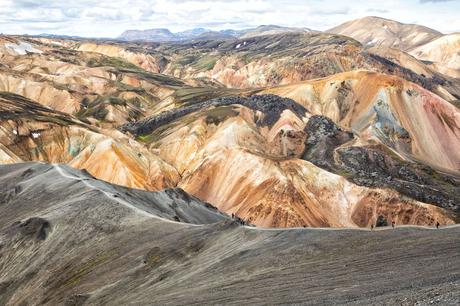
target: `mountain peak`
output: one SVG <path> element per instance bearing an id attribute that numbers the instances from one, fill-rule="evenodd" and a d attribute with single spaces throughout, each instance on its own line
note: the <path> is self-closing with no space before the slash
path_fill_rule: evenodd
<path id="1" fill-rule="evenodd" d="M 442 33 L 427 27 L 415 24 L 407 24 L 384 18 L 375 16 L 367 16 L 362 18 L 349 21 L 326 31 L 328 32 L 348 36 L 357 40 L 366 46 L 377 46 L 397 48 L 406 51 L 410 50 L 427 43 L 443 35 Z"/>

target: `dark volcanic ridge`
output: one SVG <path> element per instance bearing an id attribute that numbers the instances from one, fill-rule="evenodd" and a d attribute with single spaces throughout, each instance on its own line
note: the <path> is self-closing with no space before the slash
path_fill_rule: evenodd
<path id="1" fill-rule="evenodd" d="M 150 134 L 158 128 L 189 114 L 207 108 L 234 105 L 241 105 L 249 108 L 253 110 L 262 112 L 265 116 L 258 124 L 271 127 L 279 118 L 281 114 L 284 110 L 288 109 L 300 117 L 303 117 L 308 110 L 291 99 L 281 97 L 274 95 L 255 95 L 248 98 L 240 97 L 226 97 L 213 99 L 206 101 L 190 104 L 186 106 L 172 110 L 164 112 L 156 116 L 132 123 L 128 123 L 120 127 L 121 132 L 129 132 L 137 136 Z"/>
<path id="2" fill-rule="evenodd" d="M 460 239 L 460 226 L 454 226 L 438 230 L 413 227 L 403 227 L 392 230 L 371 231 L 367 230 L 282 229 L 263 230 L 239 225 L 220 213 L 177 190 L 153 193 L 123 188 L 98 181 L 81 171 L 77 171 L 65 166 L 34 163 L 0 166 L 0 304 L 38 304 L 57 305 L 122 304 L 192 305 L 215 304 L 273 304 L 284 303 L 320 305 L 327 304 L 382 305 L 428 303 L 456 304 L 460 298 L 460 259 L 458 255 Z M 185 222 L 171 222 L 177 216 Z"/>
<path id="3" fill-rule="evenodd" d="M 51 108 L 46 107 L 20 95 L 8 92 L 0 91 L 0 120 L 11 120 L 32 118 L 39 121 L 55 122 L 65 124 L 73 124 L 85 126 L 91 129 L 91 126 L 85 124 L 77 120 L 73 117 L 65 113 L 50 109 Z"/>
<path id="4" fill-rule="evenodd" d="M 404 161 L 384 146 L 380 145 L 362 147 L 342 145 L 354 139 L 353 133 L 344 130 L 339 127 L 330 119 L 324 116 L 315 115 L 310 118 L 304 130 L 307 135 L 305 152 L 303 153 L 302 158 L 311 162 L 320 167 L 332 172 L 343 176 L 354 183 L 362 186 L 394 189 L 404 195 L 422 202 L 436 205 L 454 212 L 458 221 L 460 215 L 460 199 L 459 178 L 444 174 L 426 165 L 415 162 Z"/>

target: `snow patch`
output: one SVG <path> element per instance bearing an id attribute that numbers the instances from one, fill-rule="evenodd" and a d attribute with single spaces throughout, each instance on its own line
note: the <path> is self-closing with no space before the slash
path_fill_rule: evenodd
<path id="1" fill-rule="evenodd" d="M 25 55 L 29 52 L 30 53 L 36 53 L 40 54 L 43 53 L 42 51 L 35 48 L 30 44 L 25 42 L 19 42 L 19 44 L 10 43 L 6 43 L 5 46 L 5 47 L 10 49 L 12 50 L 19 55 Z"/>
<path id="2" fill-rule="evenodd" d="M 38 132 L 32 132 L 32 137 L 35 139 L 39 137 L 40 137 L 41 134 Z"/>
<path id="3" fill-rule="evenodd" d="M 238 49 L 241 47 L 241 44 L 238 44 L 238 46 L 237 44 L 235 48 Z"/>
<path id="4" fill-rule="evenodd" d="M 370 45 L 375 44 L 380 42 L 381 41 L 377 38 L 374 38 L 374 39 L 368 42 L 367 44 Z"/>

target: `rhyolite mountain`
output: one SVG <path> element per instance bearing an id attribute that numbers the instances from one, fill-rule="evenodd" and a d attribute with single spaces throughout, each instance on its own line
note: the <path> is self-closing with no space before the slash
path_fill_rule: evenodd
<path id="1" fill-rule="evenodd" d="M 350 21 L 333 28 L 326 31 L 332 33 L 339 34 L 351 37 L 359 41 L 365 45 L 380 46 L 397 48 L 406 51 L 410 50 L 427 43 L 444 35 L 440 32 L 435 30 L 421 25 L 411 24 L 407 24 L 379 17 L 370 16 L 363 18 Z"/>
<path id="2" fill-rule="evenodd" d="M 459 78 L 460 76 L 460 33 L 454 33 L 452 34 L 448 34 L 438 38 L 414 49 L 410 53 L 414 56 L 425 61 L 432 65 L 440 71 L 448 75 Z"/>
<path id="3" fill-rule="evenodd" d="M 1 156 L 4 163 L 31 161 L 61 162 L 85 170 L 96 177 L 116 184 L 149 190 L 178 187 L 228 213 L 232 213 L 260 226 L 367 226 L 382 214 L 401 223 L 432 224 L 437 220 L 447 223 L 456 222 L 458 210 L 458 174 L 460 170 L 459 112 L 457 107 L 460 88 L 459 81 L 438 71 L 431 65 L 400 50 L 364 46 L 354 39 L 334 34 L 301 31 L 273 26 L 262 26 L 251 32 L 239 32 L 240 38 L 224 39 L 217 37 L 180 43 L 141 43 L 3 36 L 0 47 L 3 66 L 0 71 L 1 107 L 5 119 L 2 123 Z M 204 28 L 176 34 L 183 37 L 209 35 Z M 224 177 L 219 176 L 216 169 L 227 169 Z M 171 34 L 163 30 L 158 32 L 165 37 Z M 315 136 L 313 127 L 323 132 Z M 329 177 L 325 182 L 314 177 Z"/>
<path id="4" fill-rule="evenodd" d="M 316 226 L 342 227 L 367 226 L 381 216 L 407 224 L 457 223 L 459 206 L 458 184 L 460 168 L 459 110 L 456 105 L 460 92 L 459 80 L 443 74 L 401 50 L 363 47 L 357 40 L 334 34 L 296 32 L 230 39 L 200 40 L 181 43 L 143 43 L 59 40 L 43 38 L 3 36 L 0 47 L 3 65 L 0 71 L 1 109 L 5 119 L 2 123 L 1 156 L 4 163 L 39 161 L 65 163 L 76 168 L 85 169 L 95 177 L 116 184 L 154 191 L 178 187 L 225 212 L 242 218 L 255 225 L 269 227 Z M 207 33 L 200 30 L 193 33 L 201 35 Z"/>
<path id="5" fill-rule="evenodd" d="M 0 305 L 123 305 L 286 304 L 421 305 L 438 303 L 455 306 L 459 301 L 460 145 L 460 86 L 456 34 L 444 35 L 428 28 L 371 17 L 341 25 L 330 33 L 267 25 L 244 31 L 210 31 L 200 28 L 175 34 L 165 29 L 125 32 L 123 39 L 79 39 L 51 36 L 0 35 Z"/>
<path id="6" fill-rule="evenodd" d="M 332 33 L 339 34 L 351 37 L 359 41 L 366 47 L 375 47 L 384 53 L 389 53 L 384 48 L 392 48 L 407 52 L 422 61 L 432 69 L 446 75 L 456 78 L 460 76 L 459 56 L 460 44 L 460 33 L 445 34 L 430 28 L 421 25 L 411 24 L 406 24 L 382 18 L 371 16 L 347 22 L 326 31 Z"/>

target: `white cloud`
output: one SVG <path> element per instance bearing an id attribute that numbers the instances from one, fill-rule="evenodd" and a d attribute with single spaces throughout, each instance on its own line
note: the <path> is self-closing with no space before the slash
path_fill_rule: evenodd
<path id="1" fill-rule="evenodd" d="M 275 24 L 289 26 L 307 27 L 315 29 L 324 30 L 349 20 L 370 15 L 376 15 L 404 22 L 412 22 L 422 24 L 446 32 L 458 31 L 460 27 L 457 11 L 460 11 L 460 1 L 396 0 L 370 0 L 366 1 L 358 0 L 341 1 L 329 0 L 182 0 L 15 0 L 0 0 L 0 31 L 13 34 L 37 34 L 45 32 L 59 34 L 99 37 L 114 37 L 127 29 L 169 28 L 174 31 L 203 26 L 214 29 L 251 27 L 263 24 Z"/>

